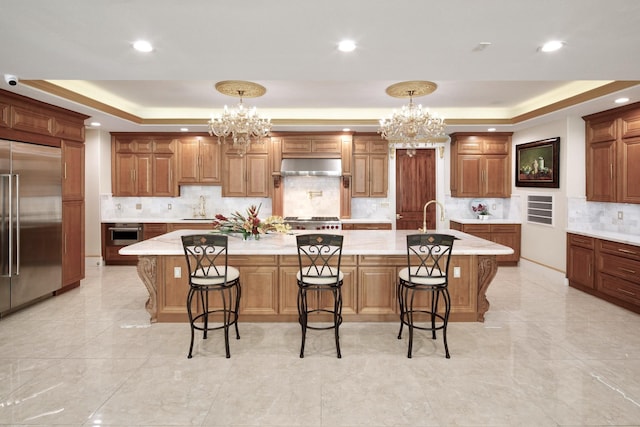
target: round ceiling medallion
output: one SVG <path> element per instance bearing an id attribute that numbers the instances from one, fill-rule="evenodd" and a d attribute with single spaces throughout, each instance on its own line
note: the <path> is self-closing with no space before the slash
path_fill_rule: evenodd
<path id="1" fill-rule="evenodd" d="M 266 88 L 254 82 L 244 81 L 228 80 L 215 83 L 215 89 L 221 93 L 229 96 L 247 98 L 253 98 L 263 96 L 266 92 Z"/>
<path id="2" fill-rule="evenodd" d="M 396 83 L 390 86 L 386 89 L 386 93 L 390 96 L 398 98 L 405 98 L 425 96 L 434 92 L 437 88 L 437 84 L 429 81 L 408 81 Z"/>

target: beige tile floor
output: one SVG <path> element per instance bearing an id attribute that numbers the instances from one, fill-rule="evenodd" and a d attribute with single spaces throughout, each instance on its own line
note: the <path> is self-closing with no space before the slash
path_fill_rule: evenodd
<path id="1" fill-rule="evenodd" d="M 231 340 L 232 359 L 225 359 L 221 333 L 215 333 L 205 342 L 198 340 L 193 360 L 186 359 L 189 336 L 186 324 L 150 324 L 144 307 L 146 292 L 133 267 L 89 267 L 81 288 L 38 304 L 0 320 L 0 425 L 8 426 L 385 426 L 530 426 L 640 425 L 640 316 L 565 286 L 561 274 L 523 262 L 520 267 L 500 268 L 488 294 L 491 304 L 485 323 L 452 323 L 449 330 L 450 360 L 445 360 L 441 338 L 434 342 L 423 334 L 417 334 L 413 359 L 406 359 L 406 340 L 396 340 L 397 323 L 344 323 L 341 332 L 343 359 L 337 359 L 331 333 L 310 331 L 305 359 L 298 358 L 300 332 L 297 324 L 241 324 L 241 341 Z"/>

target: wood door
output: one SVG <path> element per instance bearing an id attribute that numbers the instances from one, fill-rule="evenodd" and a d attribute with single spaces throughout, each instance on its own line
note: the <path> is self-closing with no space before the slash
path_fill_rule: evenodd
<path id="1" fill-rule="evenodd" d="M 396 229 L 417 229 L 423 226 L 423 208 L 427 201 L 435 200 L 436 190 L 435 149 L 416 149 L 416 154 L 411 157 L 407 156 L 407 150 L 402 149 L 396 151 Z M 436 223 L 436 203 L 427 208 L 427 229 L 435 229 Z"/>

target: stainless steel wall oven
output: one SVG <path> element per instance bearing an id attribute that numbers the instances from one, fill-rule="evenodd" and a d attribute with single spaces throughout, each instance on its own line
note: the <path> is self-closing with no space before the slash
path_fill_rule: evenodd
<path id="1" fill-rule="evenodd" d="M 109 241 L 106 243 L 111 246 L 120 246 L 133 244 L 143 240 L 143 229 L 142 224 L 136 223 L 116 223 L 109 227 Z"/>

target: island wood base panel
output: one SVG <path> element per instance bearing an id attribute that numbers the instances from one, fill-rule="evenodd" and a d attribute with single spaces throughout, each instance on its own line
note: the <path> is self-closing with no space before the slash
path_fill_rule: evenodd
<path id="1" fill-rule="evenodd" d="M 242 322 L 298 322 L 296 273 L 298 268 L 298 256 L 284 255 L 256 255 L 252 256 L 229 256 L 229 265 L 239 268 L 242 293 L 240 312 Z M 351 255 L 343 257 L 341 268 L 345 276 L 342 289 L 343 299 L 343 316 L 345 321 L 384 322 L 398 320 L 398 306 L 396 294 L 396 286 L 399 269 L 406 267 L 406 256 Z M 187 266 L 183 256 L 154 256 L 139 256 L 137 272 L 149 292 L 146 308 L 151 317 L 151 322 L 187 322 L 186 297 L 188 291 Z M 484 316 L 490 305 L 486 297 L 486 292 L 497 271 L 496 255 L 455 255 L 451 258 L 449 288 L 452 304 L 450 320 L 456 322 L 484 321 Z M 454 266 L 460 269 L 460 277 L 453 277 Z M 430 303 L 426 294 L 420 304 L 426 306 Z M 197 313 L 199 303 L 194 300 L 193 309 Z M 217 301 L 210 301 L 209 306 L 216 305 Z"/>

